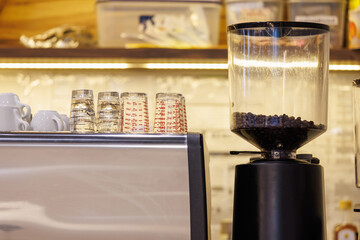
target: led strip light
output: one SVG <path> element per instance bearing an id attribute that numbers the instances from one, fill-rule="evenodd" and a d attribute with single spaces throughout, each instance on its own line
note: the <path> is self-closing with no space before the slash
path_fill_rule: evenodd
<path id="1" fill-rule="evenodd" d="M 135 63 L 0 63 L 0 69 L 100 69 L 164 69 L 192 69 L 215 70 L 225 70 L 229 67 L 227 63 L 145 63 L 141 64 Z M 360 71 L 360 64 L 330 64 L 329 69 L 331 71 Z"/>

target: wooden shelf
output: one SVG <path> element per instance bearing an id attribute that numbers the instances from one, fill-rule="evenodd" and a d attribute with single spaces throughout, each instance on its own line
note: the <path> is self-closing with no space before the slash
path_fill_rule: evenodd
<path id="1" fill-rule="evenodd" d="M 124 48 L 91 48 L 87 49 L 83 48 L 73 49 L 40 49 L 18 48 L 0 48 L 0 58 L 112 58 L 135 59 L 211 59 L 227 59 L 227 48 L 205 49 L 176 49 L 154 48 L 122 49 Z"/>
<path id="2" fill-rule="evenodd" d="M 339 49 L 337 50 L 331 50 L 330 53 L 330 61 L 342 61 L 349 62 L 360 63 L 360 50 L 359 50 Z"/>
<path id="3" fill-rule="evenodd" d="M 214 60 L 227 61 L 227 48 L 202 49 L 174 49 L 152 48 L 127 49 L 117 48 L 92 48 L 86 49 L 82 48 L 76 49 L 39 49 L 17 48 L 0 48 L 0 58 L 106 58 L 137 59 L 182 59 L 205 60 Z M 360 50 L 352 50 L 343 49 L 339 50 L 331 50 L 330 57 L 331 61 L 339 61 L 360 62 Z"/>

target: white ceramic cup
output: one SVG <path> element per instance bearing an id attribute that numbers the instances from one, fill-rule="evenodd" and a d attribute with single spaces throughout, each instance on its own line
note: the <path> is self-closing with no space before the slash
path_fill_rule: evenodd
<path id="1" fill-rule="evenodd" d="M 47 131 L 51 132 L 60 131 L 64 131 L 64 123 L 59 113 L 55 111 L 41 110 L 36 113 L 33 118 L 31 122 L 31 126 L 34 131 Z"/>
<path id="2" fill-rule="evenodd" d="M 29 123 L 22 119 L 20 110 L 16 107 L 6 106 L 0 106 L 0 131 L 25 131 L 30 129 L 29 127 Z"/>
<path id="3" fill-rule="evenodd" d="M 60 114 L 61 117 L 63 121 L 64 125 L 64 131 L 70 131 L 70 124 L 69 117 L 65 114 Z"/>
<path id="4" fill-rule="evenodd" d="M 26 104 L 22 103 L 21 103 L 19 98 L 16 94 L 12 93 L 1 93 L 0 96 L 0 106 L 4 106 L 15 107 L 19 108 L 21 115 L 22 118 L 28 122 L 30 122 L 31 110 L 30 106 Z M 26 109 L 24 112 L 24 108 Z"/>

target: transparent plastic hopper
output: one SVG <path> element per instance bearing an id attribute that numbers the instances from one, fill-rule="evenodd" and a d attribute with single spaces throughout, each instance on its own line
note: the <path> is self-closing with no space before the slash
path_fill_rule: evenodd
<path id="1" fill-rule="evenodd" d="M 314 23 L 290 22 L 257 22 L 236 24 L 228 27 L 228 47 L 230 94 L 231 130 L 264 152 L 270 153 L 266 157 L 280 156 L 283 152 L 288 157 L 293 157 L 297 149 L 325 132 L 327 127 L 327 108 L 328 100 L 327 91 L 328 81 L 329 39 L 328 26 Z"/>

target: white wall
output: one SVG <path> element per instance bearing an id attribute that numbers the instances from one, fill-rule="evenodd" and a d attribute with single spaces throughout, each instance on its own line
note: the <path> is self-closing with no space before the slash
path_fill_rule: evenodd
<path id="1" fill-rule="evenodd" d="M 155 94 L 159 92 L 179 92 L 185 96 L 187 106 L 189 131 L 198 131 L 204 134 L 211 155 L 210 160 L 212 188 L 213 230 L 213 239 L 218 239 L 221 218 L 232 218 L 232 196 L 234 172 L 234 165 L 246 162 L 249 156 L 236 157 L 227 155 L 229 150 L 256 150 L 255 148 L 230 132 L 229 127 L 228 89 L 227 71 L 144 71 L 124 70 L 114 71 L 106 70 L 102 71 L 62 70 L 47 71 L 35 70 L 1 70 L 0 75 L 0 92 L 13 92 L 19 95 L 21 101 L 29 104 L 35 114 L 38 110 L 56 110 L 62 113 L 69 114 L 70 110 L 71 90 L 84 88 L 93 89 L 96 97 L 98 92 L 112 90 L 121 92 L 130 91 L 144 92 L 148 94 L 149 102 L 150 119 L 153 119 Z M 348 198 L 360 204 L 360 189 L 355 188 L 354 178 L 353 135 L 351 81 L 359 77 L 355 71 L 348 73 L 330 73 L 328 128 L 327 132 L 312 142 L 300 149 L 297 153 L 311 153 L 319 158 L 325 170 L 325 187 L 328 229 L 328 239 L 333 239 L 332 232 L 333 227 L 339 220 L 339 213 L 337 209 L 338 201 L 344 198 Z M 360 214 L 353 216 L 360 222 Z"/>

